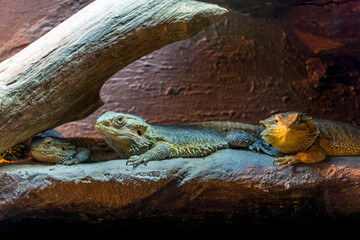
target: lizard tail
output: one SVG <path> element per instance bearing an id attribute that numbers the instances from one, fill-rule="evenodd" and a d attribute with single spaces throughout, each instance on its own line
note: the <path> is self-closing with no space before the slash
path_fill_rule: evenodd
<path id="1" fill-rule="evenodd" d="M 190 127 L 208 130 L 212 130 L 220 132 L 225 134 L 229 133 L 233 131 L 239 131 L 244 132 L 255 137 L 259 138 L 261 137 L 261 133 L 265 128 L 261 126 L 237 122 L 223 121 L 211 121 L 207 122 L 201 122 L 197 123 L 187 124 L 187 126 L 192 126 Z"/>

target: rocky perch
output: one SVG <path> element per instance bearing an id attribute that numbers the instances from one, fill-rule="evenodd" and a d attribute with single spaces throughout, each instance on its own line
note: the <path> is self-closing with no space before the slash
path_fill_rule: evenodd
<path id="1" fill-rule="evenodd" d="M 10 222 L 27 219 L 57 220 L 88 222 L 99 222 L 115 220 L 135 221 L 157 219 L 157 221 L 176 221 L 187 222 L 212 220 L 225 223 L 283 223 L 287 222 L 304 223 L 323 223 L 347 219 L 360 219 L 360 157 L 333 157 L 322 162 L 310 165 L 299 164 L 296 168 L 277 172 L 272 164 L 274 158 L 264 155 L 247 151 L 231 150 L 222 150 L 203 158 L 174 159 L 156 162 L 149 162 L 147 166 L 142 165 L 134 169 L 130 166 L 126 166 L 124 160 L 114 160 L 102 162 L 86 163 L 72 166 L 48 165 L 32 161 L 14 164 L 4 164 L 0 166 L 0 222 Z"/>

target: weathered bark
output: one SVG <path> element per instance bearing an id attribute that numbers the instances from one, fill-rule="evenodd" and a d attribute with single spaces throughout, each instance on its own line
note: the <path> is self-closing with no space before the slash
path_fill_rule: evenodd
<path id="1" fill-rule="evenodd" d="M 100 88 L 109 77 L 132 62 L 144 55 L 173 42 L 188 38 L 220 18 L 227 10 L 211 4 L 185 0 L 134 0 L 130 1 L 110 0 L 97 0 L 67 20 L 14 56 L 0 63 L 0 152 L 25 139 L 41 131 L 55 127 L 67 122 L 84 118 L 102 105 L 99 95 Z"/>

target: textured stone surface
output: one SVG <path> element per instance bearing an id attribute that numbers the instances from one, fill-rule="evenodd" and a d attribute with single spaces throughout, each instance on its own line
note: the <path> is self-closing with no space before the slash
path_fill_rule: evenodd
<path id="1" fill-rule="evenodd" d="M 295 220 L 304 222 L 329 221 L 360 215 L 360 162 L 358 157 L 342 157 L 332 158 L 320 163 L 309 165 L 299 165 L 296 169 L 277 172 L 272 164 L 273 158 L 263 155 L 246 151 L 222 150 L 207 157 L 199 159 L 174 159 L 157 162 L 149 162 L 147 166 L 140 166 L 135 169 L 125 165 L 125 160 L 115 160 L 103 162 L 81 164 L 72 166 L 46 165 L 33 162 L 0 166 L 0 221 L 26 218 L 78 220 L 85 221 L 96 221 L 120 219 L 141 219 L 154 218 L 190 221 L 197 219 L 216 217 L 222 221 L 250 223 Z"/>

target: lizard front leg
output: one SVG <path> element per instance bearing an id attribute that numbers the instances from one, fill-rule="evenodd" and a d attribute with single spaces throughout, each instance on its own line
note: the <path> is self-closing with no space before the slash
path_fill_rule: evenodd
<path id="1" fill-rule="evenodd" d="M 262 140 L 250 135 L 243 132 L 231 132 L 227 135 L 227 139 L 231 147 L 238 148 L 247 148 L 252 151 L 261 152 L 262 152 L 271 156 L 277 156 L 275 157 L 284 156 L 281 151 L 277 150 Z"/>
<path id="2" fill-rule="evenodd" d="M 280 171 L 281 171 L 295 164 L 300 162 L 305 163 L 312 163 L 319 162 L 325 159 L 326 155 L 326 152 L 321 147 L 317 145 L 313 145 L 313 146 L 308 149 L 308 150 L 304 152 L 300 152 L 294 155 L 285 156 L 285 157 L 278 158 L 274 161 L 274 165 L 277 161 L 276 169 Z M 277 168 L 281 166 L 284 166 L 279 169 Z"/>
<path id="3" fill-rule="evenodd" d="M 150 161 L 159 160 L 163 160 L 169 157 L 170 156 L 171 148 L 170 144 L 166 142 L 162 141 L 158 142 L 156 142 L 151 149 L 150 149 L 146 152 L 140 155 L 131 156 L 126 163 L 127 166 L 129 164 L 134 166 L 132 167 L 134 168 L 141 164 L 145 164 Z"/>
<path id="4" fill-rule="evenodd" d="M 90 156 L 90 150 L 86 148 L 82 147 L 77 147 L 75 156 L 71 159 L 63 161 L 62 164 L 65 165 L 69 165 L 78 164 L 78 163 L 86 161 Z"/>

